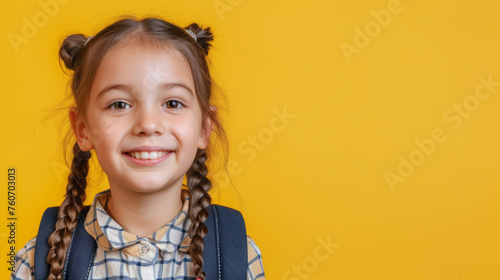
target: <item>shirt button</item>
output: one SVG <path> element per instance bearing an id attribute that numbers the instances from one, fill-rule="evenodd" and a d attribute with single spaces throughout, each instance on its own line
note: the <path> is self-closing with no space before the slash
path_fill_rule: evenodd
<path id="1" fill-rule="evenodd" d="M 175 246 L 172 244 L 167 244 L 166 247 L 168 251 L 174 251 L 175 250 Z"/>
<path id="2" fill-rule="evenodd" d="M 144 255 L 148 253 L 149 249 L 150 248 L 146 245 L 141 245 L 139 248 L 139 253 L 142 255 Z"/>

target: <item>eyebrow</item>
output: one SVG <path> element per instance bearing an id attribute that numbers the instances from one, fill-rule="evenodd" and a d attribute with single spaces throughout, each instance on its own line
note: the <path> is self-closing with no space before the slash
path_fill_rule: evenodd
<path id="1" fill-rule="evenodd" d="M 107 86 L 99 92 L 96 98 L 97 99 L 98 99 L 111 90 L 116 89 L 128 92 L 132 92 L 132 87 L 126 84 L 112 84 Z M 160 89 L 165 90 L 166 90 L 177 87 L 181 87 L 187 89 L 190 94 L 194 96 L 193 92 L 192 91 L 186 84 L 182 83 L 175 82 L 173 83 L 164 83 L 160 84 Z"/>

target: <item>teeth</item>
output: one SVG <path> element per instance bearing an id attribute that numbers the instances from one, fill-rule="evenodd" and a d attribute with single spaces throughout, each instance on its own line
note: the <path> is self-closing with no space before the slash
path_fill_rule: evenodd
<path id="1" fill-rule="evenodd" d="M 150 152 L 143 151 L 139 152 L 133 152 L 127 153 L 131 156 L 138 159 L 157 159 L 162 157 L 166 155 L 168 153 L 165 151 L 154 151 Z"/>

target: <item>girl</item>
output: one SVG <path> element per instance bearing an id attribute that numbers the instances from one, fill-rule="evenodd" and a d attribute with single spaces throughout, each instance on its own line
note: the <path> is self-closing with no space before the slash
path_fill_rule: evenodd
<path id="1" fill-rule="evenodd" d="M 93 36 L 87 38 L 80 34 L 67 36 L 60 48 L 59 54 L 66 67 L 73 72 L 71 87 L 76 105 L 69 110 L 69 118 L 76 140 L 73 149 L 73 158 L 65 198 L 58 210 L 55 229 L 46 240 L 31 239 L 16 255 L 16 264 L 10 279 L 33 279 L 35 274 L 34 259 L 36 242 L 48 242 L 49 249 L 46 260 L 50 267 L 47 279 L 61 279 L 66 272 L 66 261 L 80 213 L 86 213 L 84 229 L 98 243 L 88 273 L 88 279 L 205 279 L 203 252 L 205 236 L 208 230 L 204 223 L 209 215 L 207 209 L 211 202 L 208 192 L 211 187 L 205 163 L 209 157 L 210 137 L 212 131 L 225 140 L 225 135 L 217 116 L 215 107 L 210 105 L 212 83 L 206 59 L 213 37 L 209 27 L 204 29 L 193 23 L 184 29 L 156 18 L 135 19 L 125 18 L 112 24 Z M 108 178 L 110 189 L 96 195 L 90 208 L 84 207 L 86 182 L 92 148 Z M 246 236 L 248 256 L 246 279 L 265 279 L 260 250 L 250 237 Z M 187 179 L 187 189 L 182 187 L 185 174 Z"/>

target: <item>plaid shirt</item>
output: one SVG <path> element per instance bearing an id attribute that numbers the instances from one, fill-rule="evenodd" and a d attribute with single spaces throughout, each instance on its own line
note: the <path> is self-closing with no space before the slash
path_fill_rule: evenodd
<path id="1" fill-rule="evenodd" d="M 149 279 L 168 280 L 195 279 L 193 263 L 188 250 L 191 239 L 188 235 L 189 227 L 191 223 L 187 215 L 189 207 L 189 199 L 185 199 L 181 210 L 177 216 L 169 223 L 147 237 L 139 237 L 126 231 L 105 212 L 103 205 L 109 189 L 96 195 L 87 215 L 85 223 L 85 229 L 98 243 L 90 273 L 89 279 Z M 15 259 L 15 267 L 10 279 L 34 280 L 34 253 L 36 236 L 17 252 Z M 265 280 L 261 252 L 252 239 L 247 235 L 248 255 L 248 263 L 247 280 Z"/>

